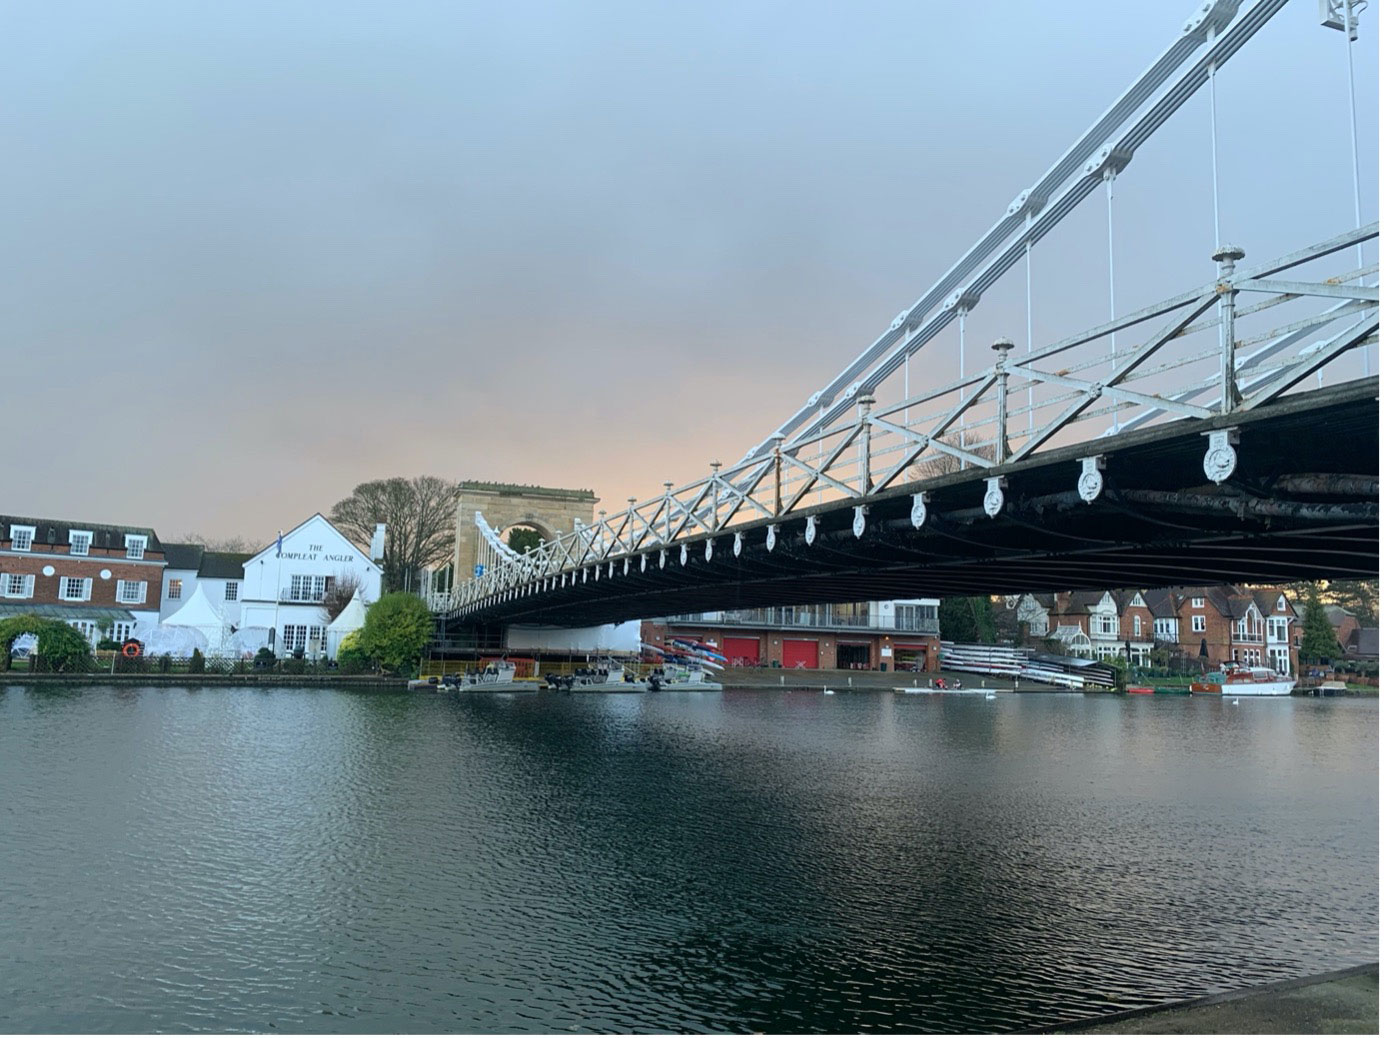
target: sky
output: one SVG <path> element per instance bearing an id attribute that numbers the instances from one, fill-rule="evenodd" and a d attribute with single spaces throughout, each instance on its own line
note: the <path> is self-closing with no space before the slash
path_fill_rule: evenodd
<path id="1" fill-rule="evenodd" d="M 1191 0 L 944 3 L 293 2 L 6 2 L 0 34 L 0 309 L 5 315 L 5 451 L 0 468 L 8 512 L 261 541 L 378 477 L 423 475 L 591 488 L 614 508 L 738 459 L 866 347 L 1032 184 L 1182 29 Z M 1222 234 L 1262 260 L 1343 231 L 1353 223 L 1344 35 L 1318 26 L 1316 0 L 1293 0 L 1218 76 Z M 1117 183 L 1117 301 L 1128 311 L 1212 276 L 1209 103 L 1203 90 L 1141 150 Z M 1035 339 L 1049 342 L 1107 317 L 1105 198 L 1093 196 L 1034 251 Z M 1378 11 L 1367 9 L 1355 51 L 1365 221 L 1378 217 Z M 972 343 L 1023 331 L 1022 281 L 1010 275 L 989 293 L 967 327 Z M 918 355 L 917 382 L 954 376 L 950 345 L 945 359 Z"/>

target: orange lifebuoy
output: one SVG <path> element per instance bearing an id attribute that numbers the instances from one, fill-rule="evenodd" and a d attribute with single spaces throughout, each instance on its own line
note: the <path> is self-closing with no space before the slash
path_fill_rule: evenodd
<path id="1" fill-rule="evenodd" d="M 123 656 L 127 658 L 138 658 L 141 654 L 142 649 L 138 642 L 132 640 L 124 644 L 121 651 Z"/>

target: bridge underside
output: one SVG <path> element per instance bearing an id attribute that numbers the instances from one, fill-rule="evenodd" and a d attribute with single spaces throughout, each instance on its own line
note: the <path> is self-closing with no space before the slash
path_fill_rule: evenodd
<path id="1" fill-rule="evenodd" d="M 781 519 L 774 551 L 764 545 L 768 519 L 716 534 L 712 560 L 704 559 L 705 536 L 691 540 L 685 564 L 674 544 L 661 568 L 656 547 L 643 562 L 633 557 L 627 574 L 621 558 L 566 586 L 482 604 L 451 623 L 503 622 L 585 625 L 708 610 L 897 598 L 1216 583 L 1272 583 L 1333 577 L 1372 578 L 1378 576 L 1378 383 L 1371 379 L 1296 396 L 1231 418 L 1179 422 L 1122 434 L 990 471 L 1007 479 L 1003 512 L 991 519 L 981 507 L 985 481 L 974 469 L 906 486 L 869 500 L 868 528 L 858 539 L 852 529 L 854 501 L 835 501 Z M 1231 427 L 1239 430 L 1238 468 L 1224 484 L 1209 483 L 1202 469 L 1209 430 Z M 1091 504 L 1075 492 L 1081 457 L 1099 452 L 1106 457 L 1104 493 Z M 910 522 L 913 492 L 929 493 L 927 522 L 918 530 Z M 805 519 L 813 514 L 818 522 L 814 544 L 805 542 Z M 733 532 L 744 534 L 740 557 L 732 553 Z"/>

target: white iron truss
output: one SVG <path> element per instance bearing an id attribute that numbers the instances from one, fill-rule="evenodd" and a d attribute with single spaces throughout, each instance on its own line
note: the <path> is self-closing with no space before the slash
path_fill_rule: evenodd
<path id="1" fill-rule="evenodd" d="M 461 616 L 516 599 L 596 580 L 617 580 L 658 568 L 715 565 L 760 545 L 772 552 L 796 517 L 810 551 L 822 507 L 852 507 L 855 537 L 869 536 L 871 503 L 878 495 L 972 468 L 980 506 L 993 518 L 1005 512 L 1005 468 L 1056 447 L 1090 442 L 1090 456 L 1073 477 L 1083 501 L 1093 501 L 1103 492 L 1103 457 L 1111 434 L 1162 423 L 1246 413 L 1315 382 L 1343 380 L 1344 354 L 1367 354 L 1378 339 L 1378 264 L 1365 262 L 1365 246 L 1377 255 L 1378 225 L 1361 226 L 1270 262 L 1243 268 L 1244 251 L 1224 243 L 1214 251 L 1215 277 L 1188 291 L 1121 317 L 1115 317 L 1112 214 L 1110 321 L 1035 349 L 1030 305 L 1027 349 L 1019 354 L 1008 339 L 996 341 L 994 364 L 968 373 L 964 367 L 965 316 L 994 284 L 1102 184 L 1109 204 L 1113 182 L 1145 142 L 1205 84 L 1211 84 L 1213 200 L 1217 233 L 1215 75 L 1288 1 L 1259 0 L 1240 12 L 1241 0 L 1203 0 L 1172 43 L 949 270 L 844 369 L 735 465 L 712 463 L 710 475 L 638 502 L 519 555 L 476 513 L 482 547 L 475 577 L 432 601 L 435 610 Z M 961 325 L 962 366 L 954 382 L 909 395 L 906 362 L 955 321 Z M 1234 429 L 1208 437 L 1205 476 L 1218 482 L 1231 477 L 1236 465 Z M 1323 0 L 1323 23 L 1354 31 L 1361 0 Z M 875 394 L 902 367 L 905 387 L 900 401 L 881 405 Z M 926 525 L 928 491 L 913 490 L 912 526 Z"/>
<path id="2" fill-rule="evenodd" d="M 749 526 L 774 521 L 756 540 L 776 537 L 783 521 L 800 514 L 813 527 L 821 503 L 853 506 L 860 537 L 868 526 L 869 504 L 876 495 L 913 483 L 973 467 L 984 480 L 986 512 L 999 515 L 1004 507 L 1002 475 L 987 475 L 1051 447 L 1091 441 L 1093 457 L 1102 453 L 1111 415 L 1129 416 L 1121 428 L 1249 412 L 1298 388 L 1344 354 L 1378 343 L 1378 264 L 1325 276 L 1310 273 L 1362 243 L 1378 243 L 1376 223 L 1254 268 L 1236 271 L 1239 249 L 1217 250 L 1218 277 L 1208 283 L 1018 358 L 1001 339 L 993 367 L 883 407 L 863 393 L 850 420 L 797 439 L 797 455 L 777 443 L 768 456 L 713 469 L 708 476 L 638 503 L 521 554 L 509 549 L 478 511 L 475 518 L 487 552 L 483 573 L 432 604 L 440 610 L 461 614 L 507 600 L 593 580 L 616 579 L 651 566 L 690 565 L 750 540 Z M 1233 471 L 1233 447 L 1219 439 L 1208 447 L 1207 476 L 1225 478 Z M 1097 495 L 1095 462 L 1073 476 Z M 1106 344 L 1112 334 L 1121 340 L 1112 372 Z M 920 491 L 915 510 L 920 527 L 927 513 Z M 1023 420 L 1031 406 L 1038 420 Z"/>

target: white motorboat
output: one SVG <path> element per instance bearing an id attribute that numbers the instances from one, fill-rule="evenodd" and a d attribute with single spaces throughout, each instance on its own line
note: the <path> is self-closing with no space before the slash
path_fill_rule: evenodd
<path id="1" fill-rule="evenodd" d="M 666 663 L 651 672 L 647 681 L 647 687 L 650 692 L 667 691 L 722 691 L 722 684 L 708 680 L 700 664 L 694 661 L 683 664 Z"/>
<path id="2" fill-rule="evenodd" d="M 1207 694 L 1261 696 L 1285 696 L 1291 694 L 1296 680 L 1290 675 L 1282 675 L 1267 667 L 1250 667 L 1234 664 L 1227 664 L 1219 671 L 1206 674 L 1201 680 L 1191 684 L 1191 693 L 1196 694 Z"/>
<path id="3" fill-rule="evenodd" d="M 516 679 L 516 665 L 508 660 L 490 660 L 480 670 L 416 679 L 409 682 L 408 688 L 441 692 L 453 691 L 470 692 L 514 692 L 537 691 L 538 685 L 536 679 Z"/>
<path id="4" fill-rule="evenodd" d="M 613 659 L 601 660 L 593 666 L 578 668 L 570 674 L 550 674 L 543 676 L 547 689 L 574 692 L 609 692 L 628 693 L 645 692 L 645 686 L 636 680 L 634 673 L 625 669 L 624 665 Z"/>

